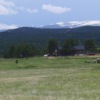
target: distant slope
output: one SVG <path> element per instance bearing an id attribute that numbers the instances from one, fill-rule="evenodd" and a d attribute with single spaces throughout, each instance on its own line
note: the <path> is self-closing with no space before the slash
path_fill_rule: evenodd
<path id="1" fill-rule="evenodd" d="M 73 28 L 69 28 L 55 29 L 39 28 L 23 27 L 17 29 L 5 31 L 4 32 L 0 32 L 0 50 L 5 49 L 11 45 L 17 45 L 15 44 L 25 43 L 25 42 L 30 44 L 34 44 L 37 48 L 46 48 L 48 43 L 49 39 L 54 38 L 58 40 L 61 45 L 63 41 L 67 38 L 71 38 L 80 40 L 84 40 L 88 38 L 90 38 L 94 39 L 97 43 L 99 46 L 100 44 L 99 45 L 100 41 L 100 27 L 98 26 L 84 26 L 86 27 Z"/>
<path id="2" fill-rule="evenodd" d="M 0 30 L 0 32 L 3 32 L 7 30 L 5 30 Z"/>
<path id="3" fill-rule="evenodd" d="M 91 21 L 78 21 L 64 22 L 59 22 L 55 24 L 48 25 L 41 27 L 44 28 L 74 28 L 86 26 L 100 26 L 100 20 L 95 20 Z"/>

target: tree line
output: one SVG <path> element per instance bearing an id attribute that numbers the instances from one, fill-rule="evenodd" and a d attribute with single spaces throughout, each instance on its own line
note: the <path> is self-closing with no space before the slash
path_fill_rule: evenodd
<path id="1" fill-rule="evenodd" d="M 17 46 L 13 46 L 15 45 L 9 47 L 5 54 L 4 55 L 5 58 L 22 58 L 33 57 L 35 54 L 34 46 L 29 45 L 25 43 L 21 44 Z"/>
<path id="2" fill-rule="evenodd" d="M 80 41 L 73 39 L 68 39 L 64 40 L 63 44 L 60 44 L 59 41 L 58 41 L 55 39 L 51 39 L 48 41 L 47 48 L 46 46 L 45 50 L 41 48 L 41 49 L 38 50 L 38 49 L 33 46 L 35 45 L 30 45 L 26 43 L 25 43 L 18 45 L 14 46 L 14 45 L 9 47 L 7 51 L 4 53 L 4 57 L 7 58 L 25 58 L 30 57 L 37 56 L 45 54 L 47 54 L 51 56 L 66 55 L 74 55 L 75 53 L 75 49 L 74 47 L 78 45 L 84 45 L 86 53 L 87 52 L 96 52 L 97 48 L 96 50 L 96 45 L 95 41 L 91 39 L 87 39 L 84 41 L 82 42 L 84 43 L 80 43 Z"/>
<path id="3" fill-rule="evenodd" d="M 74 55 L 76 52 L 75 46 L 79 46 L 77 45 L 82 46 L 84 46 L 85 53 L 87 54 L 91 53 L 95 53 L 97 50 L 96 44 L 94 40 L 90 39 L 86 39 L 86 40 L 82 42 L 84 43 L 79 43 L 81 42 L 73 39 L 66 39 L 61 47 L 60 48 L 57 42 L 57 40 L 53 39 L 51 39 L 48 44 L 48 51 L 49 55 L 60 55 L 58 54 L 63 55 Z"/>

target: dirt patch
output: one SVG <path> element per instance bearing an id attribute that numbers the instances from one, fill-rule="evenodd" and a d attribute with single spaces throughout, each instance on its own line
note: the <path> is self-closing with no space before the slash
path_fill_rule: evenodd
<path id="1" fill-rule="evenodd" d="M 48 57 L 48 59 L 56 59 L 56 57 Z"/>

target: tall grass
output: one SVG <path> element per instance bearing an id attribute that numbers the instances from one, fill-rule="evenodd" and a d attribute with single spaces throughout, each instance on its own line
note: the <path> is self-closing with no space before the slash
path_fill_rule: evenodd
<path id="1" fill-rule="evenodd" d="M 34 57 L 36 58 L 20 59 L 18 64 L 15 63 L 16 59 L 0 59 L 0 100 L 100 100 L 100 65 L 95 63 L 92 63 L 92 60 L 96 58 L 82 57 L 64 57 L 52 58 Z M 90 63 L 85 63 L 86 59 L 90 61 Z"/>

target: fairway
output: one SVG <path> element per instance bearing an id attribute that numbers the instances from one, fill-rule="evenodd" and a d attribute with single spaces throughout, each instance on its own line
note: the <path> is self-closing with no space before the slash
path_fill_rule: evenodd
<path id="1" fill-rule="evenodd" d="M 39 57 L 33 57 L 35 58 L 22 59 L 18 59 L 18 64 L 15 63 L 16 59 L 0 59 L 0 100 L 100 100 L 100 64 L 95 63 L 91 62 L 97 57 L 56 57 L 58 58 L 53 57 L 49 58 Z M 90 63 L 86 63 L 87 59 Z"/>

